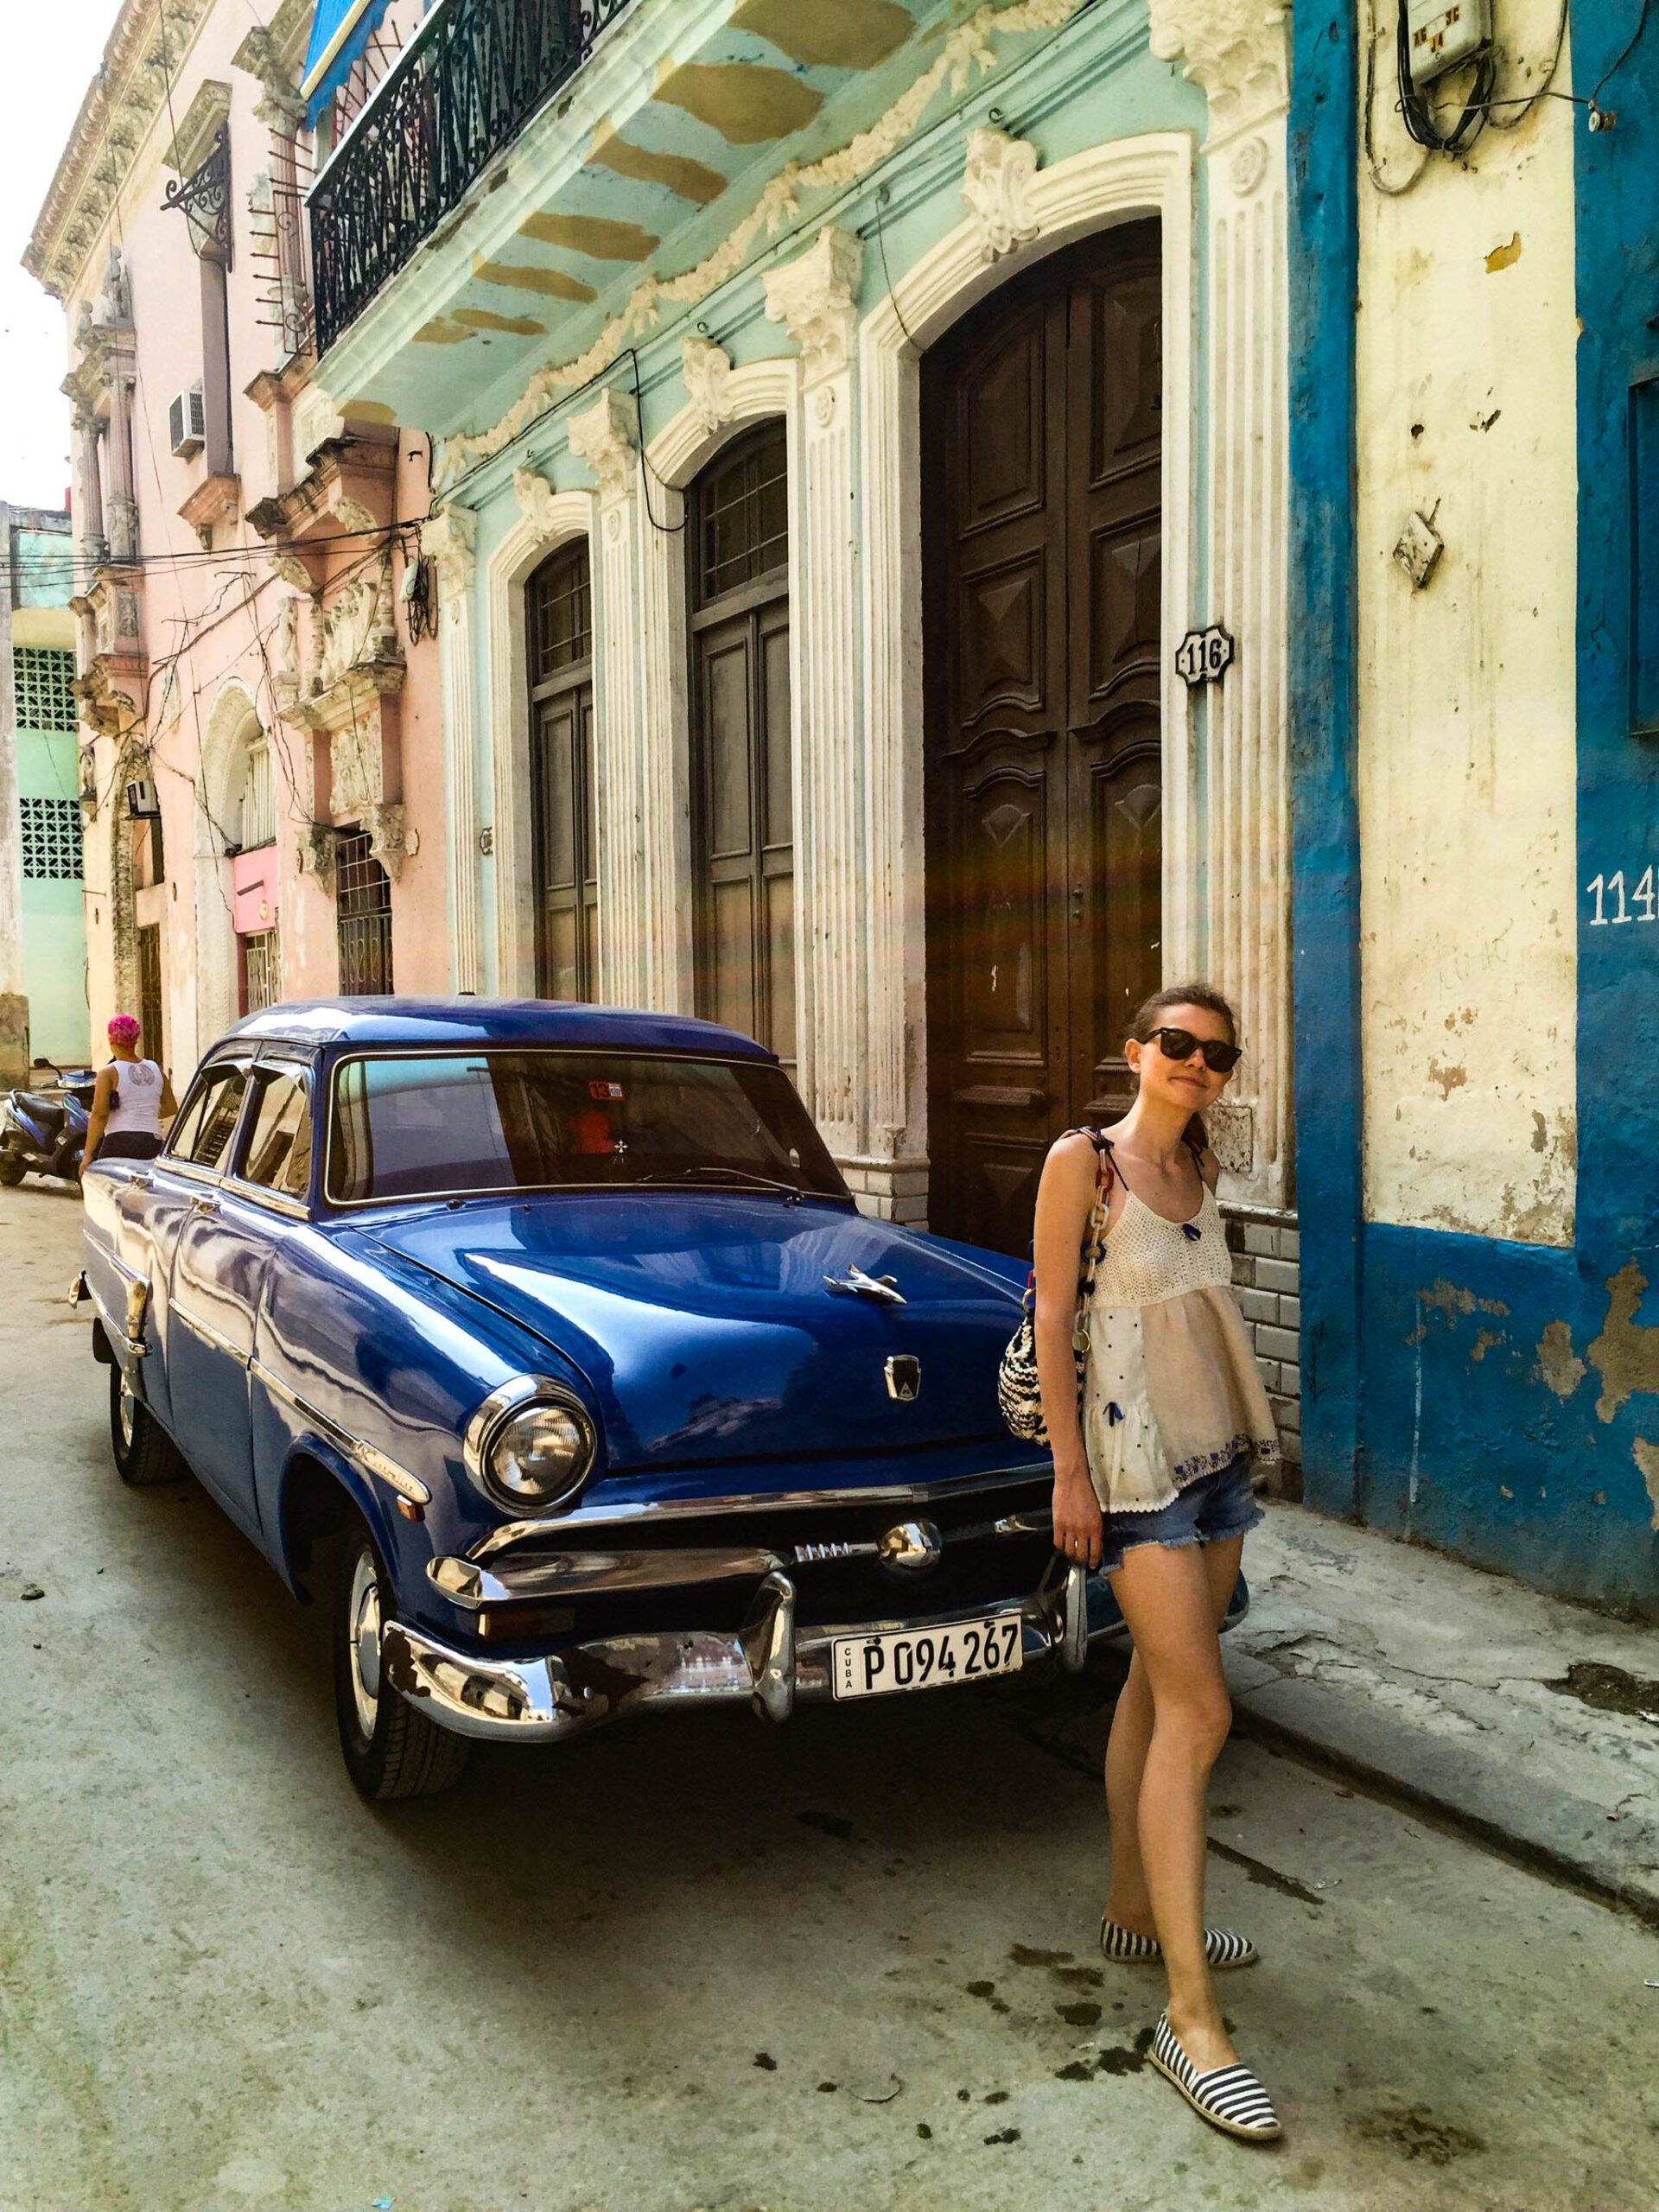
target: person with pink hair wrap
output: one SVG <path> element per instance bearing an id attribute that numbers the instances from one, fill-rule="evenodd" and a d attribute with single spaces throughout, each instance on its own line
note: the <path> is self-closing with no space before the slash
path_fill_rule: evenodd
<path id="1" fill-rule="evenodd" d="M 108 1034 L 113 1058 L 98 1075 L 81 1166 L 82 1176 L 96 1158 L 145 1160 L 154 1158 L 162 1147 L 161 1117 L 176 1113 L 176 1102 L 168 1077 L 156 1062 L 139 1057 L 140 1024 L 133 1015 L 118 1013 L 108 1022 Z"/>

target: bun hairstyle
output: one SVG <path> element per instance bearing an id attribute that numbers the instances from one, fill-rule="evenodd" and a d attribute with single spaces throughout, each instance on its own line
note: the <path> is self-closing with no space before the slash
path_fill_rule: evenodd
<path id="1" fill-rule="evenodd" d="M 1233 1007 L 1223 995 L 1204 982 L 1191 982 L 1164 988 L 1144 999 L 1132 1018 L 1127 1035 L 1143 1045 L 1150 1041 L 1153 1030 L 1163 1025 L 1163 1017 L 1177 1007 L 1197 1007 L 1214 1014 L 1225 1022 L 1230 1042 L 1237 1044 L 1237 1021 Z M 1207 1130 L 1200 1115 L 1191 1116 L 1184 1135 L 1185 1141 L 1200 1150 L 1208 1147 Z"/>

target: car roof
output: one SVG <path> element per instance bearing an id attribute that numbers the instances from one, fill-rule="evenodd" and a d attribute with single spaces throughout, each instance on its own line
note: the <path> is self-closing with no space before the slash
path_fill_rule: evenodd
<path id="1" fill-rule="evenodd" d="M 284 1002 L 244 1017 L 219 1041 L 422 1046 L 496 1043 L 683 1052 L 773 1063 L 775 1056 L 750 1038 L 721 1026 L 696 1019 L 575 1002 L 459 996 L 437 998 L 379 996 Z"/>

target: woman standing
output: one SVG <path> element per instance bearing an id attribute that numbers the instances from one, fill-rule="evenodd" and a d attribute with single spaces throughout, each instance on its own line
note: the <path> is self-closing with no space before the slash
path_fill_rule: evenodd
<path id="1" fill-rule="evenodd" d="M 1232 1714 L 1220 1657 L 1219 1629 L 1238 1574 L 1243 1535 L 1262 1518 L 1249 1482 L 1252 1464 L 1277 1458 L 1277 1434 L 1230 1285 L 1230 1259 L 1213 1192 L 1219 1169 L 1198 1117 L 1220 1096 L 1241 1054 L 1231 1007 L 1206 985 L 1187 984 L 1157 993 L 1138 1010 L 1125 1050 L 1139 1092 L 1124 1119 L 1104 1131 L 1070 1131 L 1050 1149 L 1036 1202 L 1036 1351 L 1045 1421 L 1054 1457 L 1054 1541 L 1067 1558 L 1104 1567 L 1135 1644 L 1128 1680 L 1117 1702 L 1104 1765 L 1112 1856 L 1101 1945 L 1111 1962 L 1163 1961 L 1169 1993 L 1149 2056 L 1206 2120 L 1245 2140 L 1276 2139 L 1280 2124 L 1260 2081 L 1239 2063 L 1217 2004 L 1211 1969 L 1250 1965 L 1257 1955 L 1247 1938 L 1204 1925 L 1206 1778 L 1227 1735 Z M 1083 1255 L 1087 1306 L 1080 1313 L 1079 1251 L 1101 1227 L 1094 1209 L 1103 1197 L 1104 1242 Z M 1079 1323 L 1088 1338 L 1080 1405 L 1073 1336 Z"/>
<path id="2" fill-rule="evenodd" d="M 98 1075 L 81 1166 L 82 1175 L 96 1157 L 150 1160 L 162 1148 L 161 1116 L 174 1115 L 177 1105 L 168 1079 L 156 1062 L 138 1057 L 140 1025 L 133 1016 L 117 1014 L 107 1025 L 112 1059 Z"/>

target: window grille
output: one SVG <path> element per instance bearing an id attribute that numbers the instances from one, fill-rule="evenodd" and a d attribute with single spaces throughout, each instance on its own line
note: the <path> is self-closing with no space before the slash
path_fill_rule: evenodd
<path id="1" fill-rule="evenodd" d="M 78 703 L 70 687 L 76 674 L 76 656 L 71 649 L 19 646 L 14 649 L 14 690 L 16 726 L 34 731 L 73 733 L 78 728 Z"/>
<path id="2" fill-rule="evenodd" d="M 276 833 L 275 775 L 270 745 L 263 739 L 249 746 L 241 810 L 239 844 L 245 851 L 275 842 Z"/>
<path id="3" fill-rule="evenodd" d="M 277 1003 L 282 997 L 279 931 L 273 930 L 245 935 L 241 940 L 243 972 L 242 1013 L 250 1014 Z"/>
<path id="4" fill-rule="evenodd" d="M 83 876 L 82 820 L 79 800 L 48 798 L 23 798 L 20 802 L 23 878 L 29 880 L 79 880 Z"/>
<path id="5" fill-rule="evenodd" d="M 340 992 L 344 996 L 387 995 L 392 991 L 390 879 L 372 850 L 368 833 L 349 832 L 340 836 L 334 855 Z"/>

